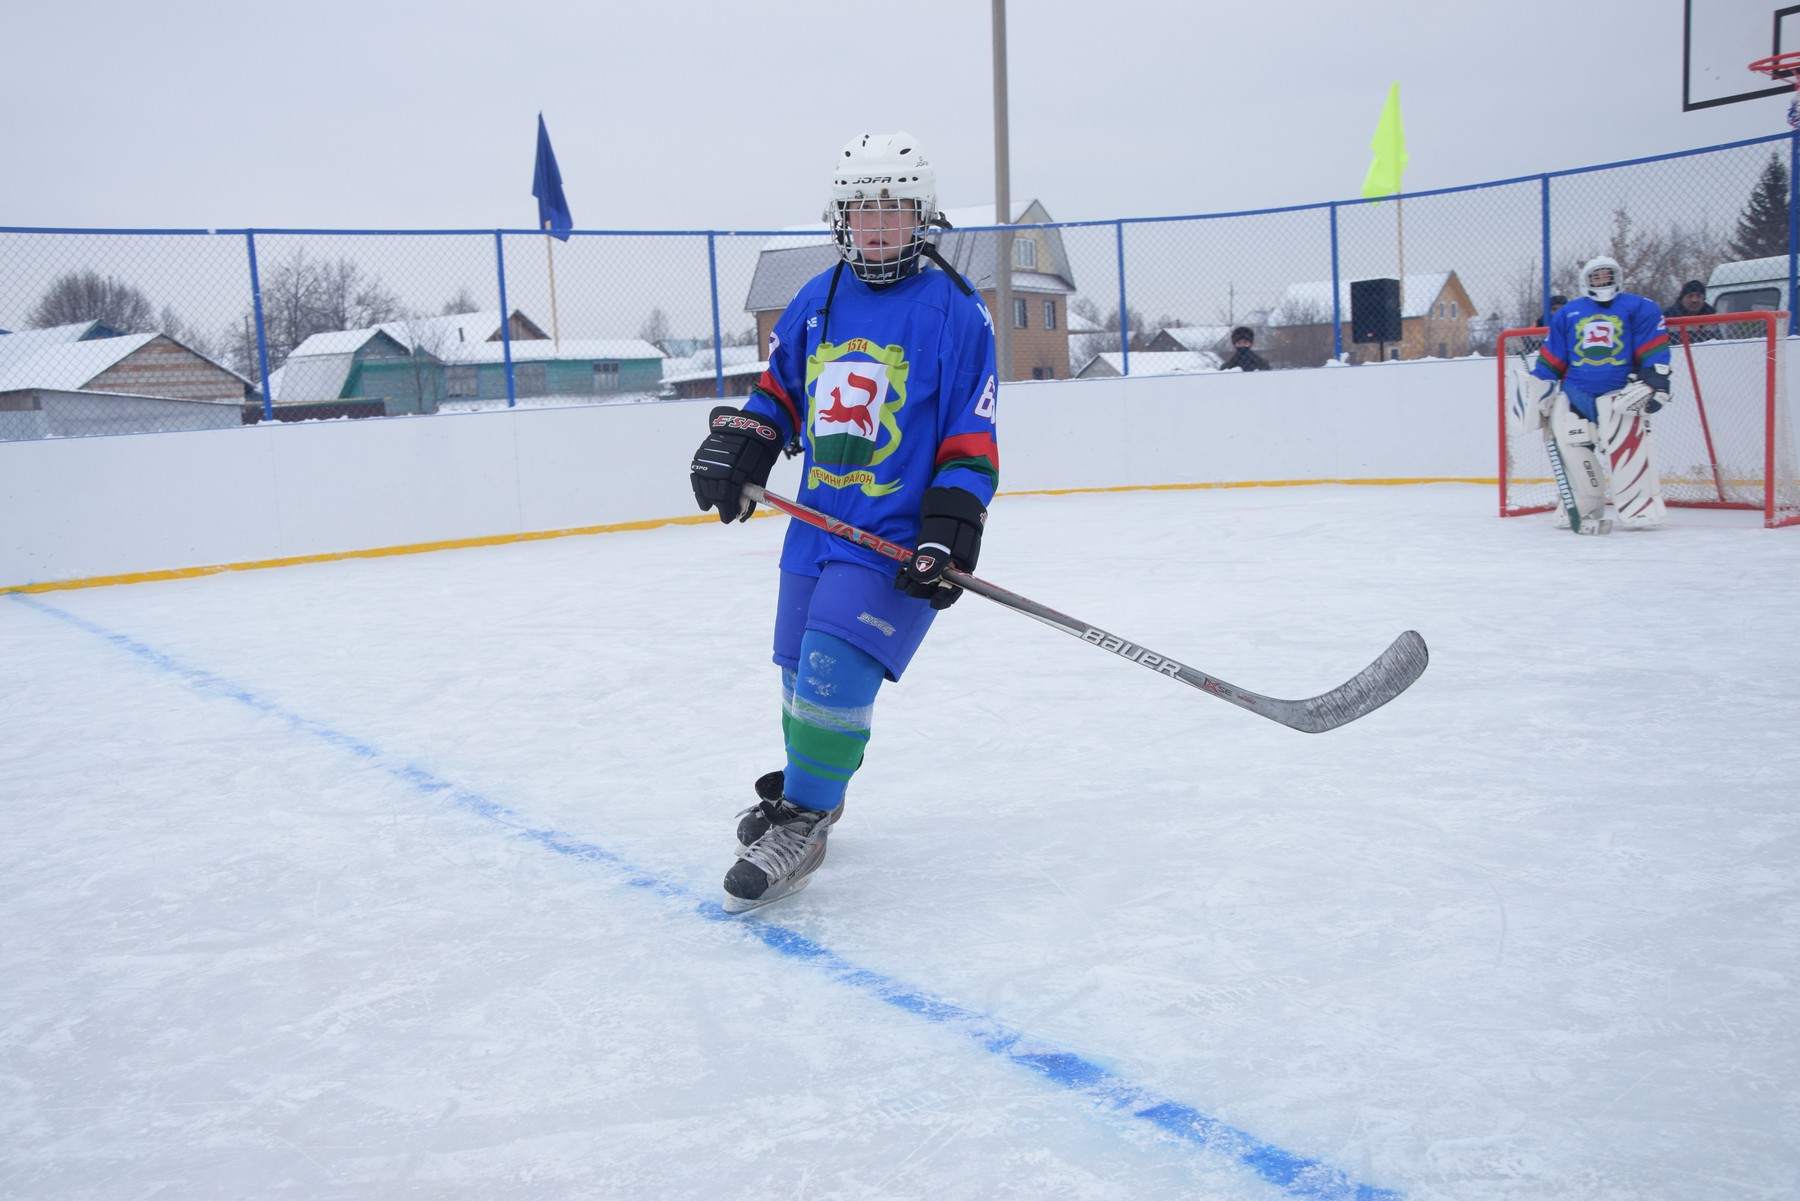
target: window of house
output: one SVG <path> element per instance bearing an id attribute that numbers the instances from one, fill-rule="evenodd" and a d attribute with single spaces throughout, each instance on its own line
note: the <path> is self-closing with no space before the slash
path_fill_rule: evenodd
<path id="1" fill-rule="evenodd" d="M 1388 359 L 1391 361 L 1398 361 L 1401 357 L 1401 351 L 1400 347 L 1396 346 L 1388 349 Z"/>
<path id="2" fill-rule="evenodd" d="M 1019 329 L 1028 329 L 1028 301 L 1022 298 L 1015 298 L 1013 302 L 1014 310 L 1014 328 Z"/>
<path id="3" fill-rule="evenodd" d="M 1447 343 L 1443 342 L 1439 342 L 1437 346 L 1437 357 L 1441 359 L 1449 357 L 1447 349 Z"/>
<path id="4" fill-rule="evenodd" d="M 1057 326 L 1056 306 L 1054 301 L 1048 300 L 1043 302 L 1044 319 L 1043 328 L 1047 330 L 1055 330 Z"/>
<path id="5" fill-rule="evenodd" d="M 539 396 L 546 395 L 548 391 L 547 376 L 547 365 L 542 363 L 515 364 L 515 391 L 518 396 Z"/>
<path id="6" fill-rule="evenodd" d="M 1442 302 L 1438 302 L 1435 307 L 1435 316 L 1441 318 L 1445 316 L 1445 307 Z"/>
<path id="7" fill-rule="evenodd" d="M 474 365 L 448 366 L 445 371 L 445 388 L 447 397 L 476 397 L 479 393 L 479 368 Z"/>
<path id="8" fill-rule="evenodd" d="M 1013 244 L 1013 258 L 1015 267 L 1024 270 L 1035 270 L 1037 257 L 1037 243 L 1029 237 L 1015 237 Z"/>
<path id="9" fill-rule="evenodd" d="M 593 366 L 594 392 L 601 394 L 617 393 L 620 388 L 620 364 L 616 362 L 595 362 Z"/>
<path id="10" fill-rule="evenodd" d="M 1450 302 L 1449 309 L 1449 314 L 1452 319 L 1459 317 L 1459 302 Z"/>

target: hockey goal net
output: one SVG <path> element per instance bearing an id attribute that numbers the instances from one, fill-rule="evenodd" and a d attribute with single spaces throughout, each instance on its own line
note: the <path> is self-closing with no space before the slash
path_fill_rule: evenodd
<path id="1" fill-rule="evenodd" d="M 1783 361 L 1788 313 L 1747 312 L 1713 316 L 1669 318 L 1667 322 L 1671 346 L 1671 403 L 1652 419 L 1655 453 L 1666 504 L 1680 507 L 1760 510 L 1768 527 L 1800 524 L 1800 488 Z M 1513 516 L 1549 511 L 1559 502 L 1541 432 L 1524 430 L 1511 411 L 1515 368 L 1532 366 L 1545 332 L 1544 328 L 1507 330 L 1499 339 L 1500 515 Z"/>

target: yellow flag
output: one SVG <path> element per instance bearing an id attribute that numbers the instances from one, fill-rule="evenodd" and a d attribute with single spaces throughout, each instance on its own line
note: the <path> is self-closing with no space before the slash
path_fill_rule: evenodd
<path id="1" fill-rule="evenodd" d="M 1408 163 L 1399 104 L 1398 82 L 1392 84 L 1371 146 L 1374 155 L 1360 193 L 1366 198 L 1374 198 L 1398 193 L 1401 189 L 1401 176 Z"/>

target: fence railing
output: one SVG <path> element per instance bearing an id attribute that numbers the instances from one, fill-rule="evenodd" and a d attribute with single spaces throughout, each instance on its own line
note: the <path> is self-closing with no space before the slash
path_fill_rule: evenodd
<path id="1" fill-rule="evenodd" d="M 769 324 L 806 278 L 830 264 L 834 251 L 823 227 L 765 231 L 578 231 L 558 242 L 535 230 L 87 229 L 0 227 L 0 337 L 0 439 L 221 427 L 265 421 L 409 414 L 541 404 L 619 403 L 743 394 L 757 374 Z M 1785 134 L 1653 157 L 1372 200 L 1345 200 L 1254 211 L 1072 222 L 1051 220 L 1054 197 L 1029 208 L 1012 233 L 1012 328 L 1014 379 L 1217 370 L 1237 326 L 1253 330 L 1256 350 L 1276 369 L 1392 358 L 1490 356 L 1500 331 L 1545 320 L 1554 294 L 1573 294 L 1578 264 L 1601 253 L 1621 261 L 1628 288 L 1673 307 L 1684 282 L 1697 278 L 1734 304 L 1791 311 L 1800 241 L 1800 134 Z M 1402 323 L 1397 342 L 1359 343 L 1351 326 L 1353 283 L 1396 279 Z M 993 225 L 942 234 L 945 256 L 990 297 L 998 276 Z"/>

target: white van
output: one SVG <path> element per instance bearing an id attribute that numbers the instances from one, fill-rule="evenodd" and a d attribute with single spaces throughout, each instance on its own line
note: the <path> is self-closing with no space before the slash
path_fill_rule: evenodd
<path id="1" fill-rule="evenodd" d="M 1708 281 L 1706 299 L 1719 313 L 1787 310 L 1786 298 L 1789 272 L 1789 258 L 1786 254 L 1765 258 L 1723 263 L 1714 268 Z"/>

